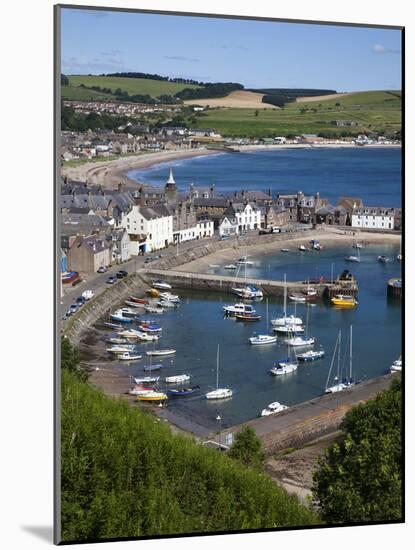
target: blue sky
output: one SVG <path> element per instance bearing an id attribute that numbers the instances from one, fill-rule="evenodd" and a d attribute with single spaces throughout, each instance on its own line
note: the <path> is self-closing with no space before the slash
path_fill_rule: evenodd
<path id="1" fill-rule="evenodd" d="M 185 77 L 207 82 L 224 81 L 240 82 L 247 87 L 309 87 L 334 89 L 338 91 L 401 89 L 401 33 L 397 30 L 239 20 L 87 10 L 62 8 L 62 72 L 66 74 L 96 74 L 124 71 L 150 72 L 173 77 Z"/>

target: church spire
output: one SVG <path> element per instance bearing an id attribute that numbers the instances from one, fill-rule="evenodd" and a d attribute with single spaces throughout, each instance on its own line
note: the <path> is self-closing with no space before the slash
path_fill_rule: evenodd
<path id="1" fill-rule="evenodd" d="M 170 172 L 168 182 L 167 180 L 167 184 L 170 184 L 175 185 L 176 183 L 173 176 L 173 172 L 172 168 L 170 168 Z"/>

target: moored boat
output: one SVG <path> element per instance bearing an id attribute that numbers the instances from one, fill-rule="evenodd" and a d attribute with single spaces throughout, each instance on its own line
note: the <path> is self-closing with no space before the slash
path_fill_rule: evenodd
<path id="1" fill-rule="evenodd" d="M 219 343 L 217 349 L 217 357 L 216 380 L 216 389 L 206 393 L 205 398 L 209 400 L 217 400 L 232 397 L 233 393 L 232 389 L 226 388 L 219 388 Z"/>
<path id="2" fill-rule="evenodd" d="M 158 297 L 160 296 L 160 292 L 155 288 L 151 288 L 146 290 L 146 294 L 147 294 L 152 297 Z"/>
<path id="3" fill-rule="evenodd" d="M 117 359 L 121 360 L 130 361 L 138 360 L 142 358 L 142 356 L 138 354 L 134 354 L 128 351 L 127 352 L 121 353 L 117 355 Z"/>
<path id="4" fill-rule="evenodd" d="M 171 355 L 176 353 L 176 350 L 174 349 L 166 349 L 162 350 L 161 349 L 157 350 L 147 351 L 146 354 L 148 356 L 162 356 Z"/>
<path id="5" fill-rule="evenodd" d="M 235 318 L 240 321 L 251 322 L 255 322 L 260 320 L 261 318 L 261 316 L 259 315 L 247 314 L 237 314 L 236 313 Z"/>
<path id="6" fill-rule="evenodd" d="M 309 346 L 314 345 L 315 341 L 315 337 L 304 337 L 295 335 L 291 337 L 286 340 L 287 345 L 295 347 L 305 346 Z"/>
<path id="7" fill-rule="evenodd" d="M 289 362 L 289 360 L 285 361 L 287 362 L 281 362 L 277 363 L 274 367 L 270 369 L 270 373 L 276 376 L 289 374 L 295 372 L 299 366 L 295 363 Z"/>
<path id="8" fill-rule="evenodd" d="M 297 358 L 299 361 L 303 361 L 305 362 L 317 360 L 323 357 L 324 357 L 325 353 L 323 349 L 319 349 L 321 350 L 309 350 L 305 352 L 298 354 L 297 353 Z"/>
<path id="9" fill-rule="evenodd" d="M 159 314 L 163 314 L 164 312 L 163 308 L 162 307 L 146 306 L 145 305 L 145 309 L 148 313 Z"/>
<path id="10" fill-rule="evenodd" d="M 390 368 L 390 372 L 392 373 L 397 372 L 401 372 L 402 370 L 402 360 L 400 356 L 398 359 L 393 362 Z"/>
<path id="11" fill-rule="evenodd" d="M 190 375 L 185 374 L 181 374 L 181 375 L 170 376 L 165 378 L 165 382 L 168 383 L 176 384 L 178 383 L 182 383 L 186 382 L 190 380 Z"/>
<path id="12" fill-rule="evenodd" d="M 141 305 L 146 305 L 150 302 L 144 298 L 138 298 L 132 295 L 130 295 L 129 300 L 134 303 Z"/>
<path id="13" fill-rule="evenodd" d="M 171 397 L 186 397 L 194 394 L 200 391 L 200 386 L 198 385 L 194 385 L 196 386 L 189 387 L 170 389 L 167 390 L 167 394 Z"/>
<path id="14" fill-rule="evenodd" d="M 261 334 L 259 335 L 248 338 L 251 345 L 264 345 L 269 344 L 276 343 L 278 337 L 270 335 Z"/>
<path id="15" fill-rule="evenodd" d="M 136 378 L 138 377 L 132 377 L 132 379 L 135 383 L 139 385 L 144 384 L 152 383 L 156 383 L 159 381 L 160 377 L 161 376 L 157 376 L 153 377 L 151 376 L 148 376 L 144 377 Z"/>
<path id="16" fill-rule="evenodd" d="M 237 268 L 238 267 L 234 264 L 228 264 L 224 266 L 224 269 L 231 270 L 236 270 Z"/>
<path id="17" fill-rule="evenodd" d="M 174 295 L 168 292 L 163 292 L 161 293 L 160 294 L 160 298 L 167 301 L 174 303 L 179 303 L 180 301 L 180 299 L 178 295 Z"/>
<path id="18" fill-rule="evenodd" d="M 163 401 L 168 399 L 168 396 L 163 392 L 151 391 L 153 392 L 148 392 L 142 395 L 138 395 L 135 399 L 139 401 L 152 402 L 156 402 Z"/>
<path id="19" fill-rule="evenodd" d="M 231 305 L 227 306 L 223 306 L 223 309 L 225 314 L 230 316 L 234 316 L 238 314 L 250 315 L 254 315 L 256 314 L 256 310 L 249 304 L 239 303 L 238 303 Z"/>
<path id="20" fill-rule="evenodd" d="M 344 295 L 338 294 L 340 295 L 336 295 L 332 298 L 331 299 L 331 303 L 336 306 L 345 307 L 355 307 L 358 303 L 356 299 L 352 296 Z"/>
<path id="21" fill-rule="evenodd" d="M 289 295 L 289 299 L 294 302 L 304 303 L 306 300 L 307 299 L 305 295 L 296 293 L 292 293 L 294 294 Z"/>
<path id="22" fill-rule="evenodd" d="M 159 370 L 164 367 L 164 365 L 160 363 L 156 364 L 145 365 L 143 368 L 145 372 L 150 372 L 154 371 Z"/>
<path id="23" fill-rule="evenodd" d="M 148 394 L 146 393 L 150 392 L 155 392 L 154 388 L 151 388 L 147 386 L 143 385 L 136 384 L 135 386 L 128 391 L 129 394 L 135 396 Z"/>
<path id="24" fill-rule="evenodd" d="M 386 263 L 391 262 L 391 258 L 390 258 L 385 255 L 379 255 L 378 257 L 378 261 L 382 263 Z"/>
<path id="25" fill-rule="evenodd" d="M 157 290 L 161 289 L 162 290 L 171 290 L 172 288 L 172 286 L 166 282 L 160 279 L 157 279 L 152 281 L 153 288 L 157 289 Z"/>
<path id="26" fill-rule="evenodd" d="M 287 406 L 280 403 L 276 401 L 269 404 L 266 408 L 262 410 L 261 415 L 262 416 L 268 416 L 279 413 L 288 408 Z"/>

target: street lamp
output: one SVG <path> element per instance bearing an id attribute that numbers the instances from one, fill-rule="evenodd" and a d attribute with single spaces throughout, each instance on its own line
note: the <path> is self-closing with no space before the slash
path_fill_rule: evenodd
<path id="1" fill-rule="evenodd" d="M 219 412 L 216 418 L 216 419 L 219 423 L 219 450 L 221 450 L 221 424 L 222 418 Z"/>

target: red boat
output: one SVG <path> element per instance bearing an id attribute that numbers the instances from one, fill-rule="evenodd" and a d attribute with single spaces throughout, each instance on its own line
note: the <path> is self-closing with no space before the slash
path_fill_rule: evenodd
<path id="1" fill-rule="evenodd" d="M 147 305 L 149 304 L 148 300 L 140 298 L 134 297 L 135 296 L 130 296 L 130 300 L 133 302 L 140 304 Z"/>

